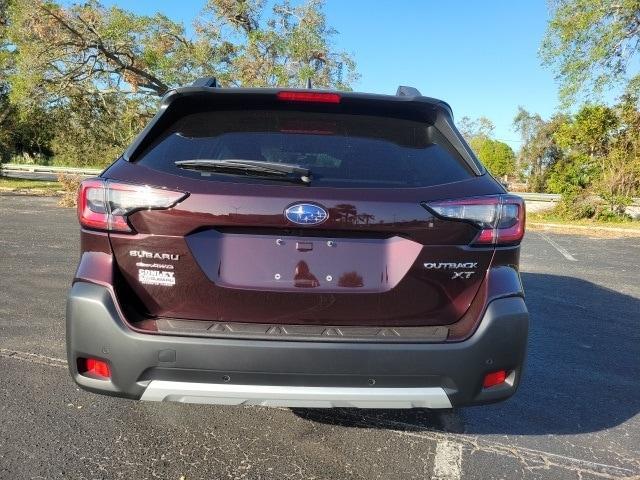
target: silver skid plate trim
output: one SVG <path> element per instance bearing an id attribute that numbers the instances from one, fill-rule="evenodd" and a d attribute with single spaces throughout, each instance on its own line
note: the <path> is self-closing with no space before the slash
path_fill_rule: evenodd
<path id="1" fill-rule="evenodd" d="M 146 401 L 169 401 L 187 403 L 232 405 L 255 405 L 279 407 L 324 408 L 339 407 L 362 408 L 426 408 L 439 409 L 452 407 L 446 392 L 440 387 L 410 388 L 376 388 L 275 386 L 196 383 L 152 380 L 140 399 Z"/>

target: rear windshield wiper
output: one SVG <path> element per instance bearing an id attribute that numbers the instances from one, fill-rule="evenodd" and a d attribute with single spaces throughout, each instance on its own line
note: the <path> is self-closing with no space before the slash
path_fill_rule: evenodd
<path id="1" fill-rule="evenodd" d="M 185 169 L 200 171 L 211 171 L 223 173 L 241 174 L 262 177 L 268 177 L 272 179 L 300 182 L 307 184 L 311 182 L 311 171 L 307 168 L 296 165 L 282 163 L 235 159 L 195 159 L 191 160 L 182 160 L 174 162 L 177 167 Z"/>

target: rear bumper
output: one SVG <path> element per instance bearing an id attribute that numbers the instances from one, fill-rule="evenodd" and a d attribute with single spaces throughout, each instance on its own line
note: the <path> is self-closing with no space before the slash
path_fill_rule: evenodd
<path id="1" fill-rule="evenodd" d="M 82 388 L 98 393 L 144 400 L 228 404 L 259 404 L 272 406 L 394 408 L 426 407 L 437 408 L 494 402 L 508 398 L 517 390 L 525 355 L 528 326 L 528 313 L 522 297 L 501 298 L 490 303 L 476 332 L 467 340 L 454 343 L 390 343 L 252 340 L 151 335 L 132 331 L 122 319 L 109 290 L 104 287 L 84 282 L 76 282 L 70 291 L 67 307 L 67 351 L 71 375 Z M 111 370 L 111 380 L 99 380 L 81 375 L 78 371 L 78 358 L 99 358 L 108 362 Z M 505 383 L 488 389 L 481 388 L 485 373 L 503 369 L 511 372 Z"/>

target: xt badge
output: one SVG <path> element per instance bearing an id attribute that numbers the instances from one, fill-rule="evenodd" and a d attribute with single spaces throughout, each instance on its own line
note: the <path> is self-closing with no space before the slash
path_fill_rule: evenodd
<path id="1" fill-rule="evenodd" d="M 460 278 L 467 279 L 468 279 L 476 272 L 472 271 L 454 271 L 453 274 L 452 279 Z"/>
<path id="2" fill-rule="evenodd" d="M 468 279 L 475 274 L 475 270 L 470 269 L 477 269 L 477 262 L 427 262 L 423 264 L 426 269 L 437 270 L 454 270 L 451 278 L 455 279 L 459 278 L 464 279 Z"/>

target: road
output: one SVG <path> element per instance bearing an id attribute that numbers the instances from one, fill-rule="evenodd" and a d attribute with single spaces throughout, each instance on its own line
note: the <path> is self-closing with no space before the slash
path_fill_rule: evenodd
<path id="1" fill-rule="evenodd" d="M 162 478 L 167 479 L 261 478 L 372 479 L 414 478 L 448 480 L 480 478 L 585 479 L 640 478 L 640 243 L 637 238 L 606 239 L 528 232 L 522 251 L 523 278 L 532 321 L 527 367 L 519 393 L 505 403 L 444 412 L 408 411 L 302 410 L 145 403 L 94 395 L 77 389 L 68 375 L 65 362 L 64 327 L 65 296 L 78 258 L 78 236 L 74 210 L 57 208 L 55 199 L 0 195 L 0 479 Z"/>

